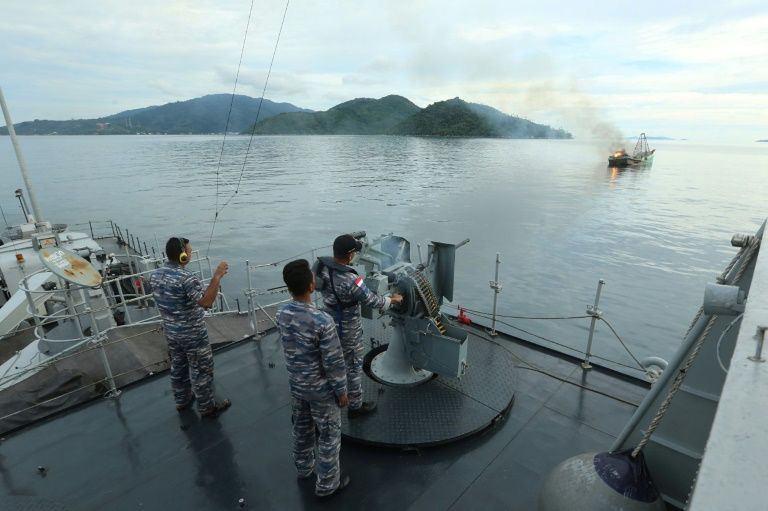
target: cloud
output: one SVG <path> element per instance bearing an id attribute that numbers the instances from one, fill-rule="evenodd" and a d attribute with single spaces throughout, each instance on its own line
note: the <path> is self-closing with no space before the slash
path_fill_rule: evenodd
<path id="1" fill-rule="evenodd" d="M 543 0 L 525 6 L 488 0 L 477 0 L 471 4 L 422 0 L 396 1 L 370 0 L 363 9 L 332 1 L 291 3 L 266 98 L 321 110 L 353 97 L 378 97 L 396 92 L 422 105 L 457 96 L 576 131 L 585 131 L 573 114 L 588 105 L 596 118 L 634 131 L 639 122 L 658 129 L 686 130 L 686 119 L 691 126 L 712 125 L 711 138 L 741 138 L 752 129 L 751 139 L 766 137 L 764 108 L 768 81 L 768 8 L 762 2 L 701 0 L 696 7 L 658 0 L 612 4 L 609 10 L 598 0 L 571 3 Z M 17 2 L 6 5 L 0 23 L 2 85 L 18 120 L 98 115 L 206 94 L 231 91 L 240 54 L 248 11 L 242 0 L 136 1 L 132 2 L 72 0 L 68 2 Z M 267 0 L 255 6 L 243 58 L 239 93 L 260 96 L 285 5 L 284 0 Z"/>

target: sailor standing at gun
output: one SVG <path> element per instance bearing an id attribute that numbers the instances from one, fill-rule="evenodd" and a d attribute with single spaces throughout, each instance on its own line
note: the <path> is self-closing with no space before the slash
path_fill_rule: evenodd
<path id="1" fill-rule="evenodd" d="M 152 273 L 150 280 L 155 302 L 162 318 L 170 359 L 170 378 L 177 410 L 186 410 L 197 397 L 197 408 L 202 416 L 214 418 L 232 404 L 228 399 L 218 402 L 214 401 L 213 382 L 213 356 L 204 319 L 204 309 L 211 308 L 217 296 L 221 279 L 228 270 L 228 263 L 220 262 L 205 292 L 198 277 L 186 268 L 192 257 L 192 248 L 187 238 L 171 237 L 166 244 L 166 254 L 168 258 L 167 264 Z"/>
<path id="2" fill-rule="evenodd" d="M 348 415 L 350 419 L 372 412 L 377 405 L 373 401 L 364 402 L 362 389 L 363 355 L 361 315 L 360 304 L 386 311 L 392 304 L 401 304 L 402 296 L 396 293 L 388 297 L 381 297 L 371 291 L 365 284 L 362 277 L 350 265 L 355 256 L 362 248 L 362 243 L 349 234 L 344 234 L 336 238 L 333 245 L 333 257 L 319 257 L 316 275 L 317 289 L 321 291 L 323 299 L 323 308 L 334 318 L 344 354 L 347 371 L 347 385 L 349 401 Z"/>
<path id="3" fill-rule="evenodd" d="M 315 493 L 319 498 L 326 499 L 342 491 L 350 482 L 350 477 L 340 473 L 341 414 L 339 409 L 348 405 L 346 372 L 343 353 L 332 317 L 314 306 L 311 298 L 315 288 L 315 279 L 307 260 L 300 259 L 287 263 L 283 270 L 283 278 L 292 296 L 293 300 L 279 309 L 276 320 L 279 329 L 289 377 L 292 406 L 293 441 L 293 455 L 299 479 L 307 479 L 316 474 Z"/>

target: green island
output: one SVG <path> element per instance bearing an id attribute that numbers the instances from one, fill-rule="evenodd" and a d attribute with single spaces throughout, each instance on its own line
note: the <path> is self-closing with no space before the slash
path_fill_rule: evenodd
<path id="1" fill-rule="evenodd" d="M 573 136 L 566 131 L 507 114 L 489 106 L 467 102 L 458 98 L 437 102 L 422 109 L 403 96 L 389 95 L 379 99 L 359 98 L 344 102 L 325 111 L 314 111 L 298 107 L 289 103 L 280 103 L 242 95 L 215 94 L 189 100 L 125 111 L 100 118 L 63 120 L 38 120 L 21 122 L 14 125 L 18 135 L 114 135 L 137 134 L 219 134 L 224 132 L 263 135 L 401 135 L 447 137 L 546 138 L 569 139 Z M 7 135 L 7 127 L 1 127 L 0 135 Z M 226 121 L 229 113 L 228 129 Z"/>

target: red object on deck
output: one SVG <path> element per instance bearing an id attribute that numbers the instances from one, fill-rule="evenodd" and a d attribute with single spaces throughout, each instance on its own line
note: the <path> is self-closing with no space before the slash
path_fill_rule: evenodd
<path id="1" fill-rule="evenodd" d="M 464 308 L 459 307 L 459 313 L 457 317 L 457 319 L 460 323 L 468 325 L 471 325 L 472 323 L 470 319 L 466 314 Z"/>

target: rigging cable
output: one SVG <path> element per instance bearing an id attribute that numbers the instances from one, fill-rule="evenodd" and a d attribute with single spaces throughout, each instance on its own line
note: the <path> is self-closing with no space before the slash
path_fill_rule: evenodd
<path id="1" fill-rule="evenodd" d="M 290 2 L 290 0 L 287 0 L 274 48 L 258 107 L 255 120 L 251 130 L 249 141 L 235 189 L 229 197 L 224 202 L 220 208 L 218 206 L 218 195 L 219 173 L 217 168 L 217 183 L 216 208 L 210 234 L 206 255 L 209 254 L 216 224 L 219 215 L 239 191 L 248 157 L 252 144 L 264 99 L 279 43 Z M 238 77 L 239 73 L 240 64 L 238 66 Z M 243 49 L 245 44 L 245 39 L 244 37 Z M 252 0 L 251 9 L 253 5 L 253 0 Z"/>
<path id="2" fill-rule="evenodd" d="M 221 164 L 232 113 L 233 105 L 235 96 L 246 43 L 252 15 L 254 0 L 252 0 L 248 16 L 242 45 L 240 57 L 237 68 L 235 80 L 231 97 L 225 125 L 224 135 L 217 164 L 216 173 L 215 215 L 218 216 L 218 209 L 220 174 Z M 213 228 L 212 226 L 211 238 L 213 234 Z M 210 239 L 209 244 L 208 250 L 210 250 Z M 215 218 L 213 224 L 215 227 Z"/>

